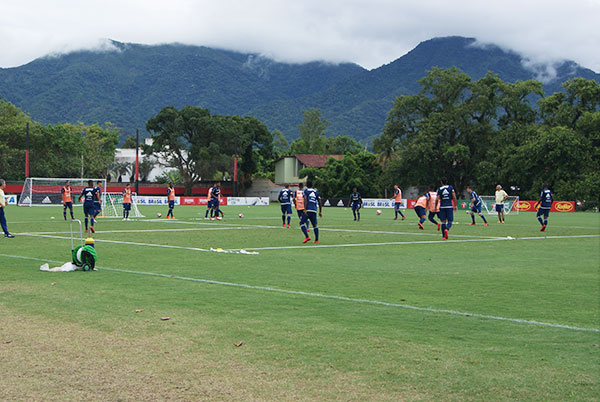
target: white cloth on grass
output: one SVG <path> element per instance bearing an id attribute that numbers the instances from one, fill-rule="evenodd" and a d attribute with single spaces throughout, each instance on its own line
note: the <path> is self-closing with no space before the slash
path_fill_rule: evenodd
<path id="1" fill-rule="evenodd" d="M 51 272 L 70 272 L 74 271 L 79 268 L 74 264 L 70 262 L 68 262 L 59 267 L 50 268 L 48 263 L 46 263 L 40 266 L 40 270 L 42 271 Z"/>

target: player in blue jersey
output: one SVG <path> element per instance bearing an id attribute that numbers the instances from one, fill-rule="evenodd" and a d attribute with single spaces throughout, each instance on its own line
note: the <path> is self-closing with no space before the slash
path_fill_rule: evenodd
<path id="1" fill-rule="evenodd" d="M 94 218 L 95 218 L 101 213 L 102 209 L 101 203 L 102 187 L 102 181 L 97 181 L 95 189 L 96 189 L 97 198 L 95 202 L 94 203 Z"/>
<path id="2" fill-rule="evenodd" d="M 444 176 L 441 180 L 441 187 L 437 190 L 436 209 L 439 207 L 438 217 L 442 221 L 441 225 L 443 240 L 447 240 L 449 235 L 449 231 L 452 225 L 453 219 L 453 212 L 457 207 L 457 201 L 455 192 L 452 186 L 448 184 L 448 179 Z"/>
<path id="3" fill-rule="evenodd" d="M 552 204 L 553 196 L 551 190 L 548 189 L 548 184 L 544 183 L 542 185 L 542 189 L 540 194 L 540 198 L 536 204 L 535 208 L 539 207 L 537 214 L 537 218 L 541 225 L 542 225 L 540 231 L 543 232 L 545 231 L 548 223 L 548 218 L 549 214 Z M 545 217 L 542 221 L 542 214 Z"/>
<path id="4" fill-rule="evenodd" d="M 85 232 L 88 233 L 88 218 L 92 219 L 91 220 L 89 230 L 93 233 L 95 233 L 94 225 L 95 207 L 95 202 L 99 200 L 97 192 L 97 188 L 93 187 L 93 180 L 88 180 L 88 186 L 83 188 L 79 198 L 80 202 L 83 198 L 83 209 L 85 217 Z"/>
<path id="5" fill-rule="evenodd" d="M 303 243 L 305 243 L 311 240 L 308 234 L 306 223 L 308 220 L 312 224 L 315 236 L 315 240 L 314 243 L 319 243 L 319 230 L 317 224 L 317 210 L 319 217 L 322 217 L 322 208 L 321 199 L 317 191 L 312 188 L 312 183 L 309 179 L 307 182 L 307 187 L 304 191 L 303 197 L 304 199 L 304 210 L 303 219 L 301 223 L 301 228 L 305 236 Z"/>
<path id="6" fill-rule="evenodd" d="M 482 207 L 482 202 L 480 198 L 476 192 L 469 185 L 467 188 L 467 192 L 470 196 L 471 200 L 470 207 L 470 213 L 472 221 L 471 225 L 476 225 L 474 215 L 476 213 L 481 217 L 484 222 L 484 226 L 488 226 L 488 222 L 482 212 L 481 205 Z"/>
<path id="7" fill-rule="evenodd" d="M 280 192 L 278 196 L 278 200 L 280 203 L 281 208 L 282 216 L 283 227 L 286 227 L 286 216 L 287 218 L 287 228 L 291 227 L 290 226 L 292 210 L 292 205 L 293 193 L 290 189 L 290 185 L 286 184 L 284 188 Z"/>
<path id="8" fill-rule="evenodd" d="M 221 191 L 220 187 L 222 182 L 217 182 L 212 188 L 210 194 L 212 205 L 211 220 L 218 219 L 216 220 L 221 220 L 224 215 L 220 207 L 220 203 Z"/>
<path id="9" fill-rule="evenodd" d="M 353 215 L 354 217 L 354 221 L 360 221 L 360 209 L 362 206 L 362 198 L 356 187 L 354 187 L 352 192 L 350 195 L 348 203 L 348 207 L 352 208 Z"/>

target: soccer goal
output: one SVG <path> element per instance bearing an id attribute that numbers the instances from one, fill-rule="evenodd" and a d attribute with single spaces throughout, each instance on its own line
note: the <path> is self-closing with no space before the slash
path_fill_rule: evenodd
<path id="1" fill-rule="evenodd" d="M 519 202 L 519 196 L 509 196 L 504 202 L 504 213 L 509 214 L 513 213 L 515 214 L 519 214 L 519 210 L 518 206 Z M 495 208 L 496 205 L 495 196 L 480 196 L 482 203 L 482 210 L 485 209 L 488 214 L 496 214 L 497 212 Z"/>
<path id="2" fill-rule="evenodd" d="M 103 207 L 102 213 L 105 218 L 123 218 L 123 193 L 107 193 L 105 199 L 106 201 Z M 137 194 L 132 192 L 131 201 L 131 209 L 129 213 L 129 217 L 133 217 L 137 218 L 144 217 L 140 212 L 137 205 Z"/>
<path id="3" fill-rule="evenodd" d="M 70 181 L 73 206 L 80 204 L 79 196 L 83 188 L 88 186 L 88 181 L 92 179 L 94 187 L 101 181 L 101 200 L 104 204 L 106 185 L 106 179 L 76 178 L 26 178 L 23 187 L 21 194 L 18 201 L 18 206 L 49 206 L 62 204 L 62 196 L 61 191 L 64 186 L 66 181 Z"/>

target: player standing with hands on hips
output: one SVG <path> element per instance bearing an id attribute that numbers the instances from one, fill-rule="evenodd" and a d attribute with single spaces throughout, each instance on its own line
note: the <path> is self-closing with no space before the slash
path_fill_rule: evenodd
<path id="1" fill-rule="evenodd" d="M 360 221 L 360 209 L 362 206 L 362 198 L 356 187 L 354 187 L 352 192 L 350 195 L 348 203 L 348 207 L 351 207 L 354 217 L 354 221 Z"/>
<path id="2" fill-rule="evenodd" d="M 508 198 L 508 194 L 503 190 L 501 185 L 497 185 L 496 187 L 495 198 L 495 208 L 498 214 L 498 223 L 505 223 L 504 218 L 504 201 Z"/>
<path id="3" fill-rule="evenodd" d="M 280 192 L 278 197 L 278 201 L 280 202 L 282 217 L 283 227 L 286 227 L 286 215 L 287 217 L 287 228 L 290 228 L 291 217 L 292 211 L 291 202 L 292 204 L 293 193 L 290 189 L 290 185 L 286 184 L 284 188 Z"/>
<path id="4" fill-rule="evenodd" d="M 6 201 L 4 191 L 6 184 L 4 179 L 0 179 L 0 225 L 4 233 L 4 238 L 14 238 L 14 236 L 9 232 L 7 228 L 7 224 L 4 210 L 7 204 Z"/>

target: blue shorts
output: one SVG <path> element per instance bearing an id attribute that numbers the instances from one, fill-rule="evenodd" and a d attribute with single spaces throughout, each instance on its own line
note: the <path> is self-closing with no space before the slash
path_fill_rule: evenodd
<path id="1" fill-rule="evenodd" d="M 212 203 L 212 207 L 215 208 L 219 208 L 219 200 L 217 198 L 213 198 L 211 201 Z"/>
<path id="2" fill-rule="evenodd" d="M 359 203 L 352 203 L 352 210 L 357 210 L 361 208 L 361 204 Z"/>
<path id="3" fill-rule="evenodd" d="M 496 203 L 495 206 L 495 210 L 498 212 L 504 212 L 504 204 L 502 203 Z"/>
<path id="4" fill-rule="evenodd" d="M 397 210 L 399 210 L 402 204 L 403 203 L 398 203 L 397 201 L 394 205 L 394 209 Z"/>
<path id="5" fill-rule="evenodd" d="M 281 206 L 281 210 L 282 214 L 290 214 L 292 213 L 292 209 L 291 204 L 282 204 Z"/>
<path id="6" fill-rule="evenodd" d="M 414 208 L 415 212 L 419 218 L 426 215 L 426 209 L 423 207 L 419 206 L 415 206 Z"/>
<path id="7" fill-rule="evenodd" d="M 173 209 L 175 205 L 175 201 L 174 200 L 170 200 L 169 202 L 168 200 L 168 205 L 170 209 Z"/>
<path id="8" fill-rule="evenodd" d="M 438 216 L 440 220 L 445 221 L 453 221 L 453 208 L 451 207 L 447 207 L 449 208 L 440 208 L 440 211 L 438 212 Z"/>
<path id="9" fill-rule="evenodd" d="M 303 213 L 301 224 L 310 221 L 313 227 L 317 227 L 317 213 L 313 211 L 307 211 L 307 213 L 305 216 Z"/>
<path id="10" fill-rule="evenodd" d="M 65 202 L 64 205 L 64 209 L 68 208 L 72 210 L 73 207 L 72 202 Z"/>
<path id="11" fill-rule="evenodd" d="M 481 213 L 481 204 L 476 204 L 478 205 L 474 205 L 471 207 L 471 211 L 475 213 Z"/>
<path id="12" fill-rule="evenodd" d="M 83 206 L 83 211 L 86 216 L 94 216 L 95 212 L 95 208 L 94 204 L 88 204 L 84 203 Z"/>
<path id="13" fill-rule="evenodd" d="M 548 218 L 550 210 L 550 208 L 539 208 L 537 214 L 538 217 L 543 215 L 546 218 Z"/>
<path id="14" fill-rule="evenodd" d="M 131 203 L 123 203 L 123 209 L 127 211 L 131 210 Z"/>

